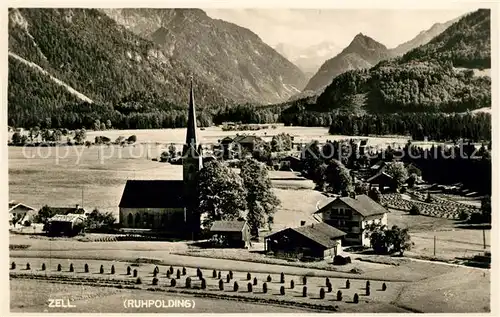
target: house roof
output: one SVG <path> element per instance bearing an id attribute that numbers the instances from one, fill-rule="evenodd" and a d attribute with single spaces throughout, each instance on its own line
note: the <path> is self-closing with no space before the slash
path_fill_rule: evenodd
<path id="1" fill-rule="evenodd" d="M 237 135 L 233 140 L 233 142 L 238 143 L 254 143 L 255 141 L 259 141 L 263 140 L 259 137 L 254 135 Z"/>
<path id="2" fill-rule="evenodd" d="M 350 197 L 339 197 L 334 200 L 314 213 L 322 213 L 325 209 L 330 207 L 334 203 L 340 200 L 341 201 L 353 209 L 364 217 L 368 217 L 370 216 L 384 214 L 388 212 L 385 208 L 366 195 L 358 195 L 354 198 Z"/>
<path id="3" fill-rule="evenodd" d="M 184 200 L 184 184 L 182 180 L 128 180 L 125 186 L 119 206 L 125 208 L 184 208 L 186 204 Z"/>
<path id="4" fill-rule="evenodd" d="M 336 244 L 336 240 L 346 235 L 346 233 L 323 222 L 319 222 L 306 226 L 302 226 L 294 228 L 289 228 L 272 234 L 266 237 L 271 237 L 284 231 L 285 230 L 291 230 L 296 232 L 310 240 L 311 240 L 321 245 L 326 248 L 333 248 Z"/>
<path id="5" fill-rule="evenodd" d="M 385 172 L 381 171 L 380 172 L 371 177 L 366 180 L 366 182 L 370 183 L 378 181 L 378 182 L 382 181 L 386 182 L 390 182 L 394 181 L 393 177 Z"/>
<path id="6" fill-rule="evenodd" d="M 55 215 L 49 219 L 49 222 L 73 222 L 79 219 L 83 220 L 84 218 L 85 217 L 80 214 L 64 214 L 66 215 L 61 214 L 57 214 Z"/>
<path id="7" fill-rule="evenodd" d="M 28 211 L 28 210 L 32 210 L 35 211 L 35 208 L 29 206 L 25 204 L 16 202 L 17 201 L 10 201 L 9 204 L 9 212 L 13 211 L 18 208 L 21 207 L 22 207 Z"/>
<path id="8" fill-rule="evenodd" d="M 369 168 L 374 169 L 378 170 L 386 165 L 385 161 L 380 160 L 374 164 Z"/>
<path id="9" fill-rule="evenodd" d="M 210 229 L 210 231 L 215 232 L 241 232 L 243 229 L 246 223 L 245 221 L 215 221 L 212 225 Z"/>

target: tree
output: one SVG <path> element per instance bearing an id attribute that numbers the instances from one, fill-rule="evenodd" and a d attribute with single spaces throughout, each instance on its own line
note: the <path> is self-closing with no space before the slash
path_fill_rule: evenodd
<path id="1" fill-rule="evenodd" d="M 241 176 L 246 193 L 245 197 L 248 210 L 247 215 L 247 222 L 250 228 L 251 235 L 254 237 L 258 237 L 258 229 L 270 220 L 280 204 L 280 202 L 272 190 L 271 182 L 266 167 L 262 164 L 253 159 L 248 159 L 242 162 L 241 172 Z"/>
<path id="2" fill-rule="evenodd" d="M 76 130 L 75 133 L 74 139 L 77 143 L 81 144 L 86 138 L 86 131 L 83 127 L 81 130 Z"/>
<path id="3" fill-rule="evenodd" d="M 39 126 L 34 126 L 36 127 L 31 128 L 29 132 L 29 137 L 31 142 L 33 142 L 35 138 L 38 138 L 40 131 L 40 130 Z"/>
<path id="4" fill-rule="evenodd" d="M 135 143 L 137 141 L 137 137 L 136 135 L 132 135 L 127 139 L 128 143 Z"/>
<path id="5" fill-rule="evenodd" d="M 306 177 L 310 179 L 315 180 L 315 176 L 317 176 L 317 171 L 320 166 L 323 162 L 323 156 L 318 141 L 313 141 L 304 147 L 301 151 L 301 159 L 304 160 L 304 166 L 303 171 Z"/>
<path id="6" fill-rule="evenodd" d="M 108 119 L 106 122 L 106 127 L 107 129 L 111 129 L 112 128 L 112 124 L 111 120 Z"/>
<path id="7" fill-rule="evenodd" d="M 481 210 L 483 221 L 491 223 L 491 196 L 485 196 L 481 201 Z"/>
<path id="8" fill-rule="evenodd" d="M 46 142 L 47 141 L 51 141 L 52 139 L 52 134 L 50 130 L 48 129 L 43 129 L 41 134 L 42 140 L 42 141 Z"/>
<path id="9" fill-rule="evenodd" d="M 108 212 L 104 213 L 99 211 L 98 209 L 94 209 L 86 218 L 84 225 L 85 228 L 90 229 L 107 229 L 112 228 L 112 227 L 116 221 L 116 219 L 112 212 Z"/>
<path id="10" fill-rule="evenodd" d="M 48 205 L 44 205 L 39 211 L 35 217 L 35 219 L 34 219 L 36 223 L 41 223 L 45 224 L 47 223 L 49 218 L 53 217 L 55 215 L 55 211 L 53 211 Z"/>
<path id="11" fill-rule="evenodd" d="M 246 209 L 247 204 L 245 199 L 246 195 L 246 191 L 241 177 L 225 165 L 217 161 L 212 161 L 207 163 L 203 169 L 199 172 L 197 186 L 200 214 L 205 215 L 203 226 L 209 227 L 214 220 L 235 220 L 242 216 Z"/>
<path id="12" fill-rule="evenodd" d="M 411 174 L 410 175 L 408 179 L 408 186 L 409 188 L 413 188 L 415 185 L 417 178 L 417 174 L 413 173 Z"/>
<path id="13" fill-rule="evenodd" d="M 375 252 L 379 254 L 390 254 L 400 252 L 398 253 L 402 256 L 406 250 L 410 250 L 412 245 L 411 239 L 408 228 L 403 229 L 395 226 L 389 229 L 384 225 L 376 224 L 372 224 L 365 229 L 366 231 L 365 236 L 369 238 L 372 247 Z"/>
<path id="14" fill-rule="evenodd" d="M 52 136 L 53 140 L 54 141 L 58 142 L 62 140 L 62 131 L 58 129 L 57 129 L 53 132 Z"/>
<path id="15" fill-rule="evenodd" d="M 21 142 L 22 138 L 21 134 L 19 132 L 15 132 L 12 136 L 12 143 L 16 145 L 18 145 L 22 144 Z"/>
<path id="16" fill-rule="evenodd" d="M 96 119 L 94 122 L 94 129 L 95 131 L 99 131 L 101 128 L 101 123 L 99 119 Z"/>
<path id="17" fill-rule="evenodd" d="M 171 143 L 168 148 L 168 151 L 171 158 L 175 158 L 176 156 L 176 147 L 174 143 Z"/>
<path id="18" fill-rule="evenodd" d="M 338 160 L 332 159 L 328 164 L 326 171 L 326 176 L 327 190 L 335 194 L 339 194 L 347 192 L 351 192 L 353 189 L 352 182 L 352 178 L 350 174 L 348 169 Z"/>
<path id="19" fill-rule="evenodd" d="M 271 151 L 274 152 L 290 151 L 292 148 L 292 138 L 289 134 L 281 133 L 280 134 L 273 136 L 272 140 L 271 141 Z"/>
<path id="20" fill-rule="evenodd" d="M 403 162 L 389 162 L 388 164 L 387 162 L 384 172 L 391 176 L 394 180 L 397 187 L 397 188 L 394 189 L 399 189 L 406 181 L 408 178 L 408 173 L 405 167 Z"/>
<path id="21" fill-rule="evenodd" d="M 408 228 L 400 228 L 394 225 L 387 233 L 388 238 L 393 248 L 393 252 L 399 252 L 400 256 L 403 256 L 405 250 L 411 250 L 412 244 L 411 239 Z"/>

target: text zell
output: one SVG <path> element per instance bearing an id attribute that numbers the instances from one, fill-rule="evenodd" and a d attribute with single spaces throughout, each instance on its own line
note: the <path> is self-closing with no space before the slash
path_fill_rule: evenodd
<path id="1" fill-rule="evenodd" d="M 48 302 L 48 307 L 51 308 L 73 308 L 77 306 L 73 305 L 72 305 L 69 299 L 65 300 L 66 299 L 49 299 Z"/>

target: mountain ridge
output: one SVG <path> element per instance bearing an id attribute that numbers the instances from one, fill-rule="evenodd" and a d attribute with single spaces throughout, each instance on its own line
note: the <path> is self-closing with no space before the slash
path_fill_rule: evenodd
<path id="1" fill-rule="evenodd" d="M 302 93 L 313 92 L 320 92 L 337 76 L 347 71 L 355 69 L 362 69 L 371 67 L 380 61 L 391 57 L 392 55 L 386 46 L 359 32 L 353 39 L 347 47 L 342 50 L 339 54 L 332 58 L 325 61 L 318 71 L 309 81 L 303 90 Z"/>
<path id="2" fill-rule="evenodd" d="M 451 20 L 443 23 L 436 23 L 432 25 L 429 29 L 420 31 L 414 38 L 405 42 L 400 44 L 392 49 L 391 50 L 392 54 L 396 56 L 400 56 L 417 47 L 423 45 L 427 44 L 429 42 L 434 38 L 443 32 L 449 27 L 460 19 L 460 17 Z"/>
<path id="3" fill-rule="evenodd" d="M 229 22 L 218 19 L 212 19 L 203 11 L 199 9 L 102 9 L 103 12 L 134 33 L 151 40 L 161 47 L 170 56 L 180 61 L 198 75 L 213 83 L 218 90 L 225 91 L 236 99 L 265 104 L 280 102 L 287 99 L 292 95 L 301 90 L 305 84 L 305 77 L 301 70 L 261 40 L 259 36 L 250 30 Z"/>

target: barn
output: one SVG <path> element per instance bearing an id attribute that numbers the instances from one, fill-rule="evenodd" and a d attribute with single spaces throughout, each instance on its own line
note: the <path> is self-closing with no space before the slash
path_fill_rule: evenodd
<path id="1" fill-rule="evenodd" d="M 269 235 L 265 237 L 265 247 L 267 252 L 273 252 L 275 256 L 289 258 L 307 259 L 309 258 L 321 260 L 327 257 L 332 257 L 340 253 L 342 244 L 341 242 L 346 233 L 322 222 L 293 228 L 288 228 Z"/>
<path id="2" fill-rule="evenodd" d="M 73 214 L 57 214 L 52 217 L 48 221 L 48 227 L 47 227 L 49 235 L 54 236 L 72 236 L 76 235 L 81 232 L 84 226 L 85 216 L 81 214 Z"/>
<path id="3" fill-rule="evenodd" d="M 248 224 L 244 221 L 215 221 L 212 225 L 209 232 L 213 235 L 212 239 L 219 245 L 227 247 L 242 248 L 248 247 L 250 243 L 250 232 Z"/>

